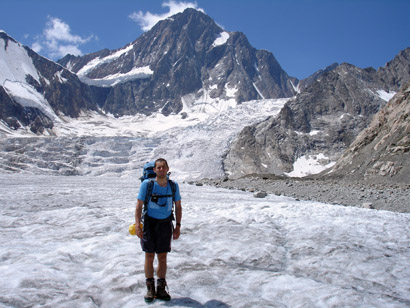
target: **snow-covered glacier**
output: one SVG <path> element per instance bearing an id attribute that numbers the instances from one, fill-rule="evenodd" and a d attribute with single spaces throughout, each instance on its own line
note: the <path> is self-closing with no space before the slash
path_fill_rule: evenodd
<path id="1" fill-rule="evenodd" d="M 369 307 L 410 307 L 409 259 L 410 255 L 410 215 L 406 214 L 363 209 L 296 200 L 288 197 L 271 195 L 264 199 L 255 199 L 251 193 L 204 186 L 181 184 L 183 211 L 182 234 L 179 240 L 173 242 L 169 262 L 167 278 L 172 299 L 169 303 L 155 302 L 152 307 Z M 144 257 L 137 238 L 128 234 L 128 226 L 134 221 L 134 209 L 139 185 L 137 177 L 83 176 L 77 177 L 19 174 L 1 174 L 0 179 L 0 307 L 140 307 L 144 306 L 145 282 L 143 269 Z"/>

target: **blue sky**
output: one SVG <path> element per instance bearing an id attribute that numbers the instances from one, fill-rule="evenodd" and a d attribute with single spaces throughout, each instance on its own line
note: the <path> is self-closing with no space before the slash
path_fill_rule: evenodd
<path id="1" fill-rule="evenodd" d="M 246 35 L 251 45 L 258 49 L 265 49 L 271 51 L 286 72 L 291 76 L 302 79 L 335 62 L 347 62 L 362 68 L 371 66 L 377 69 L 395 57 L 400 51 L 410 46 L 410 0 L 195 0 L 174 1 L 168 0 L 0 0 L 1 11 L 0 28 L 22 43 L 32 48 L 44 56 L 56 60 L 68 52 L 75 54 L 85 54 L 106 48 L 117 49 L 138 38 L 152 22 L 188 6 L 200 8 L 227 31 L 241 31 Z"/>

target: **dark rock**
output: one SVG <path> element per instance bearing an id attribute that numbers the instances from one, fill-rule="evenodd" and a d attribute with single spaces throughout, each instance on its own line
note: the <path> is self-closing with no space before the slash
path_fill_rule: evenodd
<path id="1" fill-rule="evenodd" d="M 255 193 L 254 196 L 256 198 L 265 198 L 267 195 L 267 193 L 262 191 Z"/>

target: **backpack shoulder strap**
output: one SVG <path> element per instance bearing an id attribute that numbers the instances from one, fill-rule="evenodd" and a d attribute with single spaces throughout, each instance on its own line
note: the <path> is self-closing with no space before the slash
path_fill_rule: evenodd
<path id="1" fill-rule="evenodd" d="M 173 201 L 176 201 L 174 200 L 175 198 L 176 190 L 176 186 L 175 182 L 169 179 L 168 178 L 168 182 L 171 188 Z"/>
<path id="2" fill-rule="evenodd" d="M 145 198 L 144 203 L 145 208 L 148 205 L 150 198 L 152 194 L 154 183 L 154 179 L 153 181 L 152 179 L 148 181 L 147 185 Z"/>

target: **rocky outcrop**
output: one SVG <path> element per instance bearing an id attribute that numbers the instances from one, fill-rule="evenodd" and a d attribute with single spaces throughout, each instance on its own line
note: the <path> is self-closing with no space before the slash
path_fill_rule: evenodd
<path id="1" fill-rule="evenodd" d="M 350 146 L 332 169 L 327 174 L 327 176 L 348 178 L 377 182 L 385 182 L 410 183 L 410 83 L 397 93 L 389 103 L 378 112 L 370 124 L 356 139 Z"/>
<path id="2" fill-rule="evenodd" d="M 338 159 L 362 130 L 368 126 L 373 116 L 401 84 L 410 77 L 408 56 L 410 48 L 402 52 L 384 68 L 377 71 L 373 68 L 361 69 L 346 63 L 340 65 L 319 74 L 319 78 L 313 81 L 311 77 L 307 82 L 300 82 L 306 85 L 305 89 L 285 105 L 278 116 L 268 118 L 264 121 L 244 129 L 233 143 L 224 161 L 225 170 L 232 178 L 252 173 L 281 175 L 287 173 L 291 174 L 294 169 L 294 163 L 300 158 L 315 160 L 325 169 Z"/>

